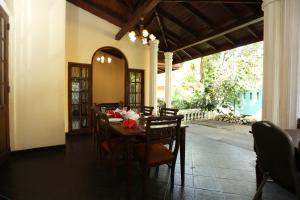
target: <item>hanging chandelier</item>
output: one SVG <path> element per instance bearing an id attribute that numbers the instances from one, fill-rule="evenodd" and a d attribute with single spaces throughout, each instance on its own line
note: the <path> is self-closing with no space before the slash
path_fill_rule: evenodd
<path id="1" fill-rule="evenodd" d="M 128 33 L 128 34 L 130 41 L 134 42 L 138 39 L 140 40 L 143 45 L 144 45 L 148 44 L 149 40 L 153 41 L 157 38 L 154 35 L 149 33 L 147 29 L 144 29 L 144 25 L 143 22 L 144 18 L 143 17 L 139 20 L 141 21 L 139 26 L 139 30 L 133 30 Z"/>

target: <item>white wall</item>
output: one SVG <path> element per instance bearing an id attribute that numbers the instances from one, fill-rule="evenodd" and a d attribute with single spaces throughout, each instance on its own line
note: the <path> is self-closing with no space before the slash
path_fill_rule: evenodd
<path id="1" fill-rule="evenodd" d="M 47 146 L 65 144 L 64 123 L 64 91 L 65 43 L 65 18 L 66 2 L 63 0 L 17 0 L 9 1 L 8 5 L 11 12 L 10 20 L 11 24 L 10 53 L 10 68 L 13 72 L 10 76 L 10 82 L 12 87 L 12 91 L 10 101 L 10 116 L 11 129 L 10 133 L 11 137 L 11 146 L 12 150 L 19 150 Z"/>
<path id="2" fill-rule="evenodd" d="M 110 46 L 118 48 L 126 56 L 128 63 L 128 68 L 145 69 L 145 99 L 148 100 L 148 90 L 149 86 L 148 84 L 149 80 L 148 76 L 149 66 L 149 53 L 148 46 L 144 46 L 140 44 L 132 44 L 126 35 L 119 41 L 115 40 L 114 38 L 120 28 L 88 12 L 72 4 L 67 2 L 66 15 L 66 73 L 67 71 L 67 62 L 91 63 L 93 55 L 97 49 L 106 46 Z M 65 80 L 65 92 L 66 96 L 65 101 L 65 126 L 67 132 L 68 126 L 68 118 L 67 111 L 68 107 L 67 102 L 67 77 Z"/>
<path id="3" fill-rule="evenodd" d="M 125 55 L 129 64 L 129 68 L 136 68 L 145 69 L 145 86 L 146 101 L 148 96 L 149 59 L 148 48 L 141 45 L 132 44 L 126 36 L 120 41 L 114 40 L 114 36 L 118 32 L 119 28 L 63 0 L 0 0 L 0 4 L 7 12 L 10 18 L 9 63 L 11 92 L 10 93 L 10 141 L 12 150 L 18 150 L 63 144 L 65 143 L 65 132 L 68 126 L 67 119 L 67 62 L 74 62 L 91 63 L 93 53 L 99 48 L 105 46 L 112 46 L 121 50 Z"/>

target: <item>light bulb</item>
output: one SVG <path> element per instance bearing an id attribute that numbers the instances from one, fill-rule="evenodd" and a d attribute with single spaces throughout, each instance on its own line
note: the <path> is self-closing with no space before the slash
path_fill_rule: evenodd
<path id="1" fill-rule="evenodd" d="M 131 39 L 130 40 L 133 42 L 135 42 L 137 38 L 134 36 L 129 38 Z"/>
<path id="2" fill-rule="evenodd" d="M 151 41 L 153 41 L 157 38 L 152 34 L 151 33 L 149 37 Z"/>
<path id="3" fill-rule="evenodd" d="M 143 37 L 148 37 L 149 33 L 145 28 L 142 32 Z"/>
<path id="4" fill-rule="evenodd" d="M 108 63 L 111 63 L 112 61 L 111 57 L 108 57 L 107 60 Z"/>
<path id="5" fill-rule="evenodd" d="M 101 63 L 104 63 L 105 61 L 105 57 L 103 56 L 101 56 Z"/>
<path id="6" fill-rule="evenodd" d="M 130 38 L 135 37 L 135 32 L 133 31 L 129 32 L 128 34 Z"/>
<path id="7" fill-rule="evenodd" d="M 142 40 L 142 44 L 145 45 L 147 44 L 147 38 L 143 38 Z"/>
<path id="8" fill-rule="evenodd" d="M 100 57 L 97 57 L 96 60 L 98 62 L 100 62 Z"/>

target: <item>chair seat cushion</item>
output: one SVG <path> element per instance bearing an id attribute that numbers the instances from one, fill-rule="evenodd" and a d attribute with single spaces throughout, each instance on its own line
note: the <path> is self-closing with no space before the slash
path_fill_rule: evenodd
<path id="1" fill-rule="evenodd" d="M 110 139 L 102 142 L 101 144 L 101 148 L 105 150 L 106 152 L 111 153 L 112 153 L 123 150 L 125 148 L 125 144 L 124 141 L 119 138 L 112 138 L 114 139 Z"/>
<path id="2" fill-rule="evenodd" d="M 162 144 L 149 144 L 149 156 L 146 164 L 149 166 L 155 166 L 163 164 L 169 163 L 175 159 L 175 157 L 169 149 Z M 143 162 L 145 162 L 145 144 L 143 143 L 135 145 L 134 153 L 137 158 L 137 159 Z"/>

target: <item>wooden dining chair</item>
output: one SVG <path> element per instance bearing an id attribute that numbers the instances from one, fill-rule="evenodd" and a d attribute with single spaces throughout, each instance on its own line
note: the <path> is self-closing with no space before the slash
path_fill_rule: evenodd
<path id="1" fill-rule="evenodd" d="M 102 111 L 103 109 L 108 110 L 114 110 L 118 108 L 122 109 L 123 105 L 123 103 L 121 102 L 117 103 L 98 103 L 100 104 L 95 103 L 95 106 L 99 109 L 97 110 Z"/>
<path id="2" fill-rule="evenodd" d="M 142 106 L 141 111 L 142 112 L 144 116 L 151 116 L 153 112 L 154 108 L 155 107 L 149 106 Z"/>
<path id="3" fill-rule="evenodd" d="M 114 176 L 116 173 L 116 162 L 118 157 L 122 155 L 125 151 L 125 143 L 123 139 L 124 138 L 117 137 L 113 137 L 112 131 L 110 127 L 109 121 L 107 115 L 104 113 L 99 112 L 97 116 L 98 131 L 99 141 L 100 154 L 100 158 L 101 160 L 103 156 L 110 157 Z"/>
<path id="4" fill-rule="evenodd" d="M 179 110 L 174 108 L 160 108 L 160 116 L 176 116 Z M 169 145 L 169 146 L 170 151 L 173 147 L 173 141 L 171 141 Z M 157 169 L 158 171 L 158 168 Z"/>
<path id="5" fill-rule="evenodd" d="M 174 108 L 160 108 L 160 116 L 176 116 L 179 110 Z"/>
<path id="6" fill-rule="evenodd" d="M 177 155 L 178 153 L 179 146 L 181 119 L 182 121 L 183 116 L 174 116 L 152 117 L 148 117 L 146 127 L 145 143 L 136 144 L 134 150 L 134 154 L 137 159 L 140 163 L 142 168 L 143 184 L 143 193 L 145 193 L 147 176 L 149 171 L 151 167 L 155 167 L 161 165 L 171 163 L 171 189 L 174 185 L 174 175 Z M 170 150 L 163 144 L 168 144 L 175 139 L 175 146 L 174 150 Z"/>
<path id="7" fill-rule="evenodd" d="M 98 134 L 97 136 L 98 130 L 97 132 L 98 128 L 98 125 L 97 120 L 98 110 L 96 106 L 92 107 L 91 108 L 91 127 L 92 137 L 93 145 L 97 147 L 95 148 L 98 148 Z"/>
<path id="8" fill-rule="evenodd" d="M 299 200 L 300 198 L 300 173 L 297 169 L 296 162 L 295 149 L 292 143 L 290 136 L 281 129 L 275 125 L 270 122 L 266 121 L 260 121 L 262 122 L 257 122 L 252 125 L 252 132 L 254 139 L 255 150 L 257 155 L 260 170 L 263 174 L 263 178 L 261 183 L 258 188 L 256 193 L 253 199 L 255 200 L 260 199 L 262 192 L 263 187 L 268 179 L 271 178 L 278 184 L 295 194 Z"/>

